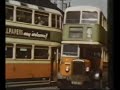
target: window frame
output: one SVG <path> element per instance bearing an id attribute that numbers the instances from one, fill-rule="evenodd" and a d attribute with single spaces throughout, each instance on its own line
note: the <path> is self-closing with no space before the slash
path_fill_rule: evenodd
<path id="1" fill-rule="evenodd" d="M 11 47 L 12 49 L 12 53 L 10 54 L 12 54 L 11 58 L 10 57 L 6 57 L 6 49 L 5 52 L 5 57 L 6 59 L 13 59 L 13 55 L 14 51 L 13 52 L 14 45 L 12 44 L 8 45 L 10 44 L 6 44 L 5 49 L 8 47 Z"/>
<path id="2" fill-rule="evenodd" d="M 98 24 L 99 22 L 99 15 L 98 11 L 87 11 L 83 10 L 85 11 L 81 11 L 81 20 L 80 18 L 81 22 L 80 20 L 81 24 Z M 97 14 L 97 18 L 96 19 L 83 19 L 83 12 L 96 12 Z M 92 20 L 92 21 L 95 20 L 96 20 L 97 23 L 82 23 L 83 20 L 91 21 Z"/>
<path id="3" fill-rule="evenodd" d="M 16 22 L 29 23 L 29 24 L 32 24 L 32 13 L 33 13 L 33 10 L 27 8 L 23 8 L 23 7 L 16 7 Z M 22 15 L 23 15 L 23 13 L 26 13 L 29 14 L 29 17 L 31 17 L 31 18 L 25 18 L 26 16 L 24 15 L 24 16 L 20 16 L 20 14 L 17 14 L 18 12 L 22 13 Z M 19 20 L 17 20 L 17 18 L 19 18 L 20 17 L 21 19 L 29 19 L 30 20 L 30 22 L 27 22 L 27 21 L 19 21 Z M 27 11 L 27 10 L 29 10 Z M 30 15 L 31 15 L 31 16 Z"/>
<path id="4" fill-rule="evenodd" d="M 49 60 L 49 47 L 47 46 L 43 47 L 45 46 L 36 46 L 38 45 L 34 46 L 34 53 L 33 57 L 34 55 L 34 60 Z M 48 53 L 48 58 L 44 59 L 40 58 L 35 58 L 35 49 L 41 49 L 39 50 L 44 49 L 48 51 L 48 52 L 47 55 Z"/>
<path id="5" fill-rule="evenodd" d="M 77 55 L 76 56 L 72 55 L 67 55 L 63 54 L 64 50 L 63 51 L 64 47 L 65 43 L 61 45 L 61 57 L 79 57 L 80 51 L 80 49 L 78 44 L 74 44 L 77 45 Z M 68 45 L 75 45 L 73 44 L 65 44 Z"/>
<path id="6" fill-rule="evenodd" d="M 21 59 L 19 60 L 31 60 L 32 58 L 32 45 L 28 45 L 20 44 L 16 44 L 16 49 L 15 47 L 16 52 L 15 55 L 15 59 L 17 60 Z M 20 51 L 20 48 L 31 49 L 30 56 L 31 54 L 30 58 L 21 58 L 19 57 L 18 59 L 17 54 L 17 49 L 18 47 Z"/>
<path id="7" fill-rule="evenodd" d="M 80 24 L 81 18 L 81 11 L 72 11 L 68 11 L 67 13 L 66 11 L 65 23 L 68 24 Z M 74 22 L 70 23 L 72 22 L 69 23 L 67 22 L 68 18 L 68 13 L 71 12 L 73 15 L 74 12 L 78 12 L 76 13 L 80 12 L 79 13 L 79 19 L 72 19 L 72 21 L 75 20 L 80 20 L 76 23 L 77 22 Z"/>
<path id="8" fill-rule="evenodd" d="M 5 12 L 7 9 L 11 10 L 9 9 L 13 10 L 12 15 L 12 20 L 10 21 L 13 21 L 14 17 L 14 6 L 9 6 L 11 5 L 5 7 Z M 8 14 L 7 13 L 5 17 L 6 19 L 7 20 L 11 20 L 6 18 Z"/>
<path id="9" fill-rule="evenodd" d="M 45 12 L 43 12 L 35 10 L 34 13 L 34 24 L 37 25 L 49 26 L 49 13 Z M 36 22 L 35 24 L 36 20 L 39 16 L 42 17 L 48 17 L 46 18 L 47 20 L 47 25 L 41 24 L 36 24 Z M 42 21 L 44 21 L 43 19 Z"/>

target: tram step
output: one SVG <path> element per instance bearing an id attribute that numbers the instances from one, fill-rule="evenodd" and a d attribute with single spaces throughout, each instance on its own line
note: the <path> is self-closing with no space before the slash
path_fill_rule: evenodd
<path id="1" fill-rule="evenodd" d="M 21 87 L 32 86 L 36 86 L 40 85 L 38 86 L 49 85 L 50 83 L 50 81 L 22 81 L 20 82 L 7 82 L 6 84 L 6 88 L 15 87 Z"/>

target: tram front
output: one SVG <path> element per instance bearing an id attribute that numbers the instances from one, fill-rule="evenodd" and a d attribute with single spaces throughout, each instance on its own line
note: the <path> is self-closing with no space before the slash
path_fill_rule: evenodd
<path id="1" fill-rule="evenodd" d="M 78 87 L 82 87 L 86 86 L 87 87 L 91 87 L 93 85 L 97 85 L 94 87 L 98 87 L 99 83 L 98 82 L 100 81 L 101 77 L 100 63 L 101 61 L 100 57 L 101 55 L 100 47 L 96 47 L 96 48 L 92 46 L 76 44 L 63 44 L 61 50 L 62 50 L 61 53 L 61 61 L 59 67 L 60 65 L 60 69 L 58 75 L 58 87 L 61 88 L 68 88 L 70 86 L 74 87 L 72 86 Z"/>
<path id="2" fill-rule="evenodd" d="M 90 60 L 86 59 L 83 59 L 82 56 L 81 57 L 79 56 L 82 55 L 82 53 L 80 54 L 80 49 L 79 45 L 75 44 L 63 44 L 61 50 L 62 50 L 61 55 L 60 70 L 58 74 L 58 87 L 60 88 L 64 88 L 70 86 L 80 86 L 84 84 L 85 82 L 89 82 L 90 81 L 90 77 L 89 79 L 91 65 Z"/>

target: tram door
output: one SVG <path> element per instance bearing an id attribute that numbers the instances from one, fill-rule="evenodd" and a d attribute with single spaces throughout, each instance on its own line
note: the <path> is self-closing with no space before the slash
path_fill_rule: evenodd
<path id="1" fill-rule="evenodd" d="M 58 55 L 58 51 L 56 50 L 59 50 L 55 47 L 52 47 L 51 60 L 51 81 L 56 81 L 57 79 L 57 63 Z"/>

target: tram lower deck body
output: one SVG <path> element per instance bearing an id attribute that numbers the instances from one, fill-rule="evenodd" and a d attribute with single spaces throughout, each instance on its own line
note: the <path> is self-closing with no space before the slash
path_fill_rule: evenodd
<path id="1" fill-rule="evenodd" d="M 33 63 L 26 63 L 28 64 L 24 63 L 19 63 L 21 64 L 15 63 L 17 64 L 6 64 L 6 79 L 8 82 L 11 81 L 22 81 L 37 80 L 49 80 L 51 75 L 51 65 L 49 63 L 45 64 Z"/>

